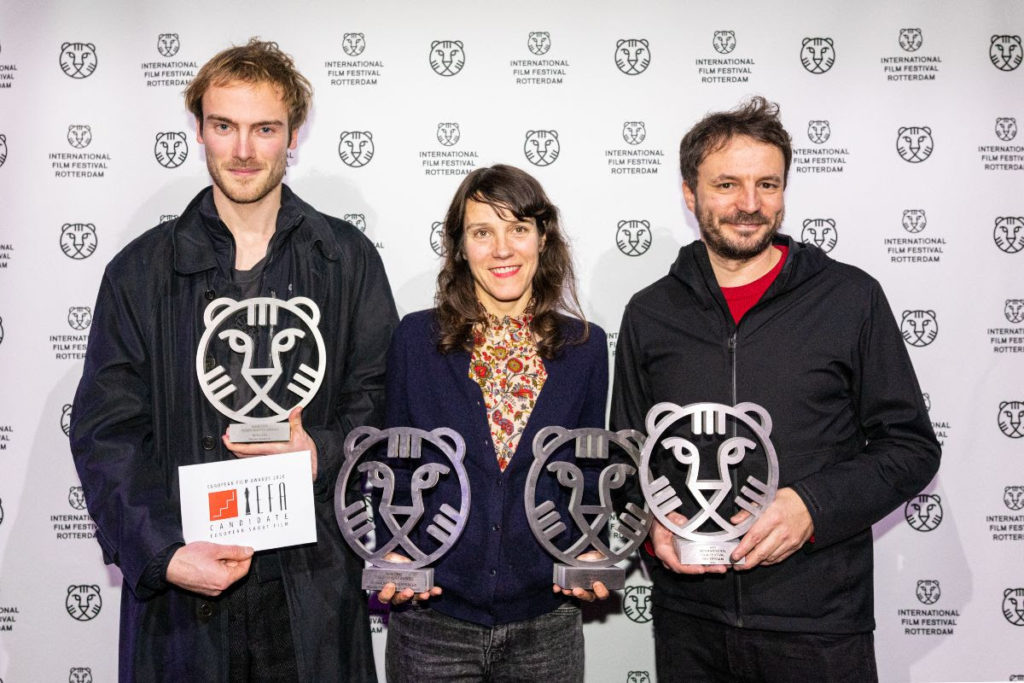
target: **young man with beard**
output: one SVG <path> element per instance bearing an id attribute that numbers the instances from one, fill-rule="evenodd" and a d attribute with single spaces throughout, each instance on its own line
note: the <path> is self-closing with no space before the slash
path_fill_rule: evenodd
<path id="1" fill-rule="evenodd" d="M 333 514 L 333 492 L 348 430 L 381 420 L 385 354 L 397 315 L 381 260 L 371 243 L 353 226 L 315 210 L 282 184 L 288 157 L 311 105 L 311 86 L 274 42 L 253 41 L 224 51 L 202 67 L 185 93 L 214 184 L 200 192 L 176 219 L 144 233 L 121 251 L 107 267 L 101 284 L 82 377 L 72 410 L 71 446 L 105 561 L 119 565 L 122 575 L 120 679 L 192 681 L 362 681 L 375 679 L 365 594 L 359 588 L 361 564 L 343 542 Z M 206 399 L 195 364 L 210 302 L 270 299 L 285 303 L 299 297 L 323 340 L 324 377 L 311 402 L 289 413 L 290 441 L 236 444 L 224 433 L 229 421 Z M 183 541 L 178 496 L 178 466 L 304 450 L 311 451 L 317 542 L 258 553 L 247 547 Z M 258 389 L 277 405 L 294 405 L 301 360 L 275 333 L 274 323 L 239 314 L 231 324 L 231 342 L 208 348 L 205 368 L 227 367 L 245 401 L 262 401 Z M 272 377 L 257 388 L 236 381 L 239 375 Z M 244 338 L 252 345 L 243 350 L 234 343 Z"/>
<path id="2" fill-rule="evenodd" d="M 772 416 L 771 435 L 779 466 L 779 492 L 731 553 L 729 565 L 682 565 L 674 548 L 672 532 L 656 520 L 651 531 L 654 627 L 659 681 L 876 681 L 873 643 L 872 525 L 922 489 L 937 471 L 940 453 L 900 331 L 878 282 L 859 269 L 833 261 L 817 248 L 779 234 L 784 214 L 784 191 L 792 155 L 790 137 L 781 124 L 778 107 L 757 96 L 733 111 L 709 114 L 687 133 L 680 146 L 684 198 L 699 223 L 701 240 L 682 248 L 668 275 L 635 295 L 625 310 L 618 339 L 611 415 L 612 429 L 645 429 L 645 415 L 657 403 L 758 403 Z M 749 514 L 721 509 L 735 526 Z M 682 526 L 687 519 L 674 511 L 668 518 Z"/>

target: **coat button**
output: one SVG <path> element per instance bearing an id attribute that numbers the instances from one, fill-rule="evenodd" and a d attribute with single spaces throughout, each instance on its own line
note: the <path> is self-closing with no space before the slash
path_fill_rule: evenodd
<path id="1" fill-rule="evenodd" d="M 214 437 L 208 435 L 203 437 L 201 441 L 202 447 L 206 450 L 213 450 L 216 445 L 216 441 Z"/>
<path id="2" fill-rule="evenodd" d="M 207 301 L 211 301 L 216 298 L 216 294 L 214 290 L 211 289 L 204 292 L 204 296 Z"/>
<path id="3" fill-rule="evenodd" d="M 203 601 L 197 606 L 196 613 L 198 618 L 205 623 L 208 622 L 213 615 L 214 611 L 213 607 L 208 601 Z"/>
<path id="4" fill-rule="evenodd" d="M 489 572 L 490 576 L 496 576 L 497 571 L 495 570 L 497 569 L 491 569 Z"/>
<path id="5" fill-rule="evenodd" d="M 500 529 L 500 525 L 496 523 L 493 523 L 491 527 L 492 531 L 499 531 Z"/>

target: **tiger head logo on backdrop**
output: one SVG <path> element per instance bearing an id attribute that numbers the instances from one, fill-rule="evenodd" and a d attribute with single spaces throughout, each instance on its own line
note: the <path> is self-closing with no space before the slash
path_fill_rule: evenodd
<path id="1" fill-rule="evenodd" d="M 929 310 L 904 310 L 900 326 L 902 336 L 909 345 L 916 347 L 924 347 L 931 344 L 937 336 L 938 330 L 937 317 L 935 311 Z"/>
<path id="2" fill-rule="evenodd" d="M 75 260 L 82 260 L 92 255 L 97 247 L 97 234 L 95 225 L 91 223 L 66 223 L 61 226 L 60 245 L 62 250 L 65 255 Z"/>
<path id="3" fill-rule="evenodd" d="M 720 54 L 729 54 L 734 51 L 736 44 L 735 32 L 731 30 L 714 31 L 712 44 L 714 49 Z"/>
<path id="4" fill-rule="evenodd" d="M 633 257 L 642 255 L 650 248 L 652 241 L 650 222 L 646 220 L 622 220 L 617 223 L 616 238 L 616 243 L 619 249 L 624 255 Z"/>
<path id="5" fill-rule="evenodd" d="M 931 605 L 936 603 L 941 596 L 940 582 L 936 580 L 918 580 L 915 593 L 919 601 L 925 605 Z"/>
<path id="6" fill-rule="evenodd" d="M 1018 131 L 1016 117 L 998 117 L 995 122 L 995 132 L 999 140 L 1006 142 L 1012 141 L 1015 137 Z"/>
<path id="7" fill-rule="evenodd" d="M 828 37 L 803 38 L 800 54 L 801 63 L 808 72 L 817 75 L 826 73 L 834 66 L 836 55 L 833 38 Z"/>
<path id="8" fill-rule="evenodd" d="M 178 53 L 180 46 L 179 34 L 175 33 L 158 34 L 157 44 L 157 48 L 160 55 L 166 58 L 174 57 Z"/>
<path id="9" fill-rule="evenodd" d="M 813 144 L 823 144 L 829 140 L 831 133 L 829 120 L 812 120 L 808 122 L 808 137 Z"/>
<path id="10" fill-rule="evenodd" d="M 68 129 L 67 138 L 68 143 L 75 149 L 82 149 L 88 146 L 92 140 L 92 133 L 90 125 L 69 125 Z"/>
<path id="11" fill-rule="evenodd" d="M 551 41 L 549 32 L 530 32 L 528 38 L 528 47 L 531 53 L 538 56 L 545 55 L 550 49 L 551 45 Z"/>
<path id="12" fill-rule="evenodd" d="M 365 233 L 367 225 L 366 222 L 365 214 L 359 213 L 344 214 L 343 219 L 350 223 L 361 231 Z"/>
<path id="13" fill-rule="evenodd" d="M 901 127 L 898 131 L 896 146 L 899 156 L 904 160 L 910 163 L 919 163 L 928 159 L 934 150 L 934 142 L 931 127 Z"/>
<path id="14" fill-rule="evenodd" d="M 622 132 L 624 141 L 628 144 L 633 145 L 637 145 L 643 142 L 646 137 L 646 129 L 644 121 L 636 121 L 634 122 L 624 122 Z"/>
<path id="15" fill-rule="evenodd" d="M 622 39 L 617 41 L 615 55 L 615 62 L 617 67 L 624 75 L 638 75 L 644 72 L 650 66 L 651 56 L 649 42 L 645 39 Z"/>
<path id="16" fill-rule="evenodd" d="M 1016 485 L 1014 486 L 1007 486 L 1004 488 L 1003 501 L 1006 507 L 1013 511 L 1018 511 L 1024 509 L 1024 485 Z"/>
<path id="17" fill-rule="evenodd" d="M 444 146 L 453 146 L 460 140 L 460 131 L 459 124 L 455 122 L 441 122 L 437 124 L 437 130 L 436 135 L 438 142 Z"/>
<path id="18" fill-rule="evenodd" d="M 463 41 L 433 41 L 430 47 L 429 63 L 433 71 L 438 75 L 448 77 L 457 75 L 464 67 L 466 59 Z"/>
<path id="19" fill-rule="evenodd" d="M 531 130 L 526 133 L 524 145 L 524 153 L 528 161 L 537 166 L 548 166 L 556 161 L 560 152 L 560 145 L 557 130 Z"/>
<path id="20" fill-rule="evenodd" d="M 73 79 L 83 79 L 91 76 L 97 67 L 98 61 L 95 45 L 91 43 L 73 42 L 66 42 L 62 44 L 59 59 L 59 64 L 64 74 Z"/>
<path id="21" fill-rule="evenodd" d="M 926 211 L 919 209 L 909 209 L 903 211 L 901 222 L 902 227 L 908 232 L 912 234 L 916 234 L 921 232 L 927 227 L 927 222 Z"/>
<path id="22" fill-rule="evenodd" d="M 831 252 L 836 246 L 838 239 L 838 234 L 835 220 L 830 218 L 817 219 L 805 219 L 802 224 L 801 241 L 809 244 L 813 244 L 827 253 Z"/>
<path id="23" fill-rule="evenodd" d="M 992 64 L 1001 71 L 1013 71 L 1019 67 L 1024 56 L 1024 51 L 1020 35 L 993 35 L 990 42 L 989 55 Z"/>
<path id="24" fill-rule="evenodd" d="M 901 48 L 907 52 L 915 52 L 923 45 L 923 36 L 921 28 L 904 28 L 899 31 L 898 41 Z"/>
<path id="25" fill-rule="evenodd" d="M 350 167 L 356 168 L 364 166 L 371 161 L 374 155 L 375 149 L 372 133 L 368 131 L 343 131 L 340 135 L 338 154 L 343 163 Z"/>
<path id="26" fill-rule="evenodd" d="M 67 591 L 65 605 L 69 615 L 77 621 L 90 621 L 98 615 L 102 606 L 102 602 L 99 585 L 69 585 Z"/>
<path id="27" fill-rule="evenodd" d="M 1009 254 L 1013 254 L 1024 250 L 1024 217 L 1003 216 L 995 218 L 993 236 L 996 246 L 1002 251 Z"/>
<path id="28" fill-rule="evenodd" d="M 921 494 L 911 499 L 905 506 L 904 511 L 905 518 L 912 529 L 922 532 L 929 532 L 935 530 L 941 524 L 943 517 L 943 511 L 940 496 L 932 494 Z"/>
<path id="29" fill-rule="evenodd" d="M 1011 438 L 1019 438 L 1024 437 L 1024 401 L 1009 401 L 1000 403 L 999 407 L 998 422 L 999 427 L 1003 434 Z"/>
<path id="30" fill-rule="evenodd" d="M 1006 299 L 1004 305 L 1004 314 L 1009 323 L 1018 324 L 1024 321 L 1024 299 Z"/>
<path id="31" fill-rule="evenodd" d="M 92 319 L 92 312 L 90 307 L 84 306 L 69 307 L 67 320 L 70 327 L 75 330 L 82 331 L 86 329 L 91 325 Z"/>
<path id="32" fill-rule="evenodd" d="M 354 57 L 359 56 L 364 52 L 366 45 L 364 33 L 344 33 L 342 41 L 342 47 L 345 54 Z"/>
<path id="33" fill-rule="evenodd" d="M 159 164 L 165 168 L 171 169 L 180 167 L 187 158 L 188 152 L 187 136 L 184 132 L 179 131 L 175 132 L 160 132 L 155 135 L 154 155 Z"/>

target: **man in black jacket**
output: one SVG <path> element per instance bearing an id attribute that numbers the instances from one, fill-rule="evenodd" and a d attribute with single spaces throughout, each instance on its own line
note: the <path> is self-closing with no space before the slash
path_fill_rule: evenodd
<path id="1" fill-rule="evenodd" d="M 658 562 L 652 562 L 654 621 L 659 681 L 869 681 L 877 678 L 873 646 L 872 525 L 927 485 L 937 471 L 940 453 L 901 334 L 878 282 L 860 270 L 834 261 L 817 248 L 779 234 L 784 214 L 784 191 L 792 154 L 789 136 L 780 123 L 778 107 L 757 96 L 736 110 L 708 115 L 687 133 L 680 146 L 684 199 L 699 222 L 701 239 L 682 248 L 668 275 L 635 295 L 625 310 L 618 339 L 611 416 L 613 429 L 646 429 L 645 415 L 657 403 L 759 404 L 772 417 L 771 438 L 779 463 L 778 492 L 730 555 L 729 565 L 680 564 L 671 531 L 656 520 L 649 538 Z M 749 513 L 739 510 L 728 521 L 739 526 Z M 667 521 L 684 525 L 686 517 L 671 511 Z"/>
<path id="2" fill-rule="evenodd" d="M 385 354 L 397 316 L 382 263 L 374 247 L 354 226 L 316 211 L 282 184 L 288 155 L 311 104 L 311 86 L 276 44 L 253 39 L 248 45 L 226 49 L 201 68 L 185 94 L 213 181 L 177 218 L 142 234 L 111 260 L 101 283 L 82 377 L 73 406 L 70 444 L 106 562 L 118 564 L 122 574 L 120 681 L 276 681 L 375 680 L 366 599 L 358 584 L 362 565 L 343 542 L 333 514 L 333 486 L 342 462 L 344 436 L 357 425 L 378 424 L 382 416 Z M 256 553 L 250 547 L 183 540 L 178 487 L 178 466 L 296 451 L 310 451 L 317 542 Z M 299 403 L 288 415 L 290 441 L 237 444 L 224 433 L 230 420 L 212 404 L 210 374 L 230 367 L 216 384 L 216 396 L 245 417 Z M 197 352 L 211 322 L 211 310 L 235 310 L 218 339 L 197 362 Z M 300 309 L 309 328 L 288 327 L 297 319 L 282 317 Z M 322 372 L 315 396 L 301 393 Z M 298 338 L 322 340 L 315 354 Z"/>

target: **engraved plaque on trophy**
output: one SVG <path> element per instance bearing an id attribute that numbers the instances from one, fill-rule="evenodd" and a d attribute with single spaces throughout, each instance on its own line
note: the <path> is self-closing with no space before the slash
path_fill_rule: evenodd
<path id="1" fill-rule="evenodd" d="M 631 554 L 646 539 L 652 518 L 646 506 L 627 499 L 624 487 L 637 473 L 644 436 L 633 429 L 614 432 L 596 428 L 568 429 L 553 425 L 539 431 L 533 441 L 534 460 L 528 473 L 524 499 L 528 522 L 537 540 L 556 560 L 553 571 L 553 583 L 565 588 L 590 588 L 599 580 L 609 589 L 622 589 L 625 584 L 625 570 L 617 565 Z M 567 493 L 568 501 L 561 509 L 553 498 L 565 499 Z M 581 559 L 583 553 L 596 555 L 594 559 Z M 612 492 L 622 488 L 618 497 Z"/>
<path id="2" fill-rule="evenodd" d="M 655 517 L 676 536 L 675 545 L 681 563 L 712 565 L 742 564 L 744 560 L 733 563 L 730 556 L 740 540 L 775 498 L 778 486 L 779 469 L 775 450 L 770 438 L 772 427 L 771 417 L 765 409 L 753 403 L 742 403 L 732 406 L 715 403 L 696 403 L 681 407 L 671 403 L 658 403 L 646 415 L 647 438 L 642 451 L 640 470 L 641 489 Z M 750 514 L 734 524 L 732 518 L 741 510 Z M 673 512 L 686 518 L 683 524 L 669 516 Z"/>
<path id="3" fill-rule="evenodd" d="M 237 443 L 288 441 L 291 435 L 287 418 L 292 409 L 307 405 L 318 391 L 325 373 L 326 359 L 324 341 L 318 327 L 320 312 L 315 302 L 304 296 L 285 300 L 265 296 L 238 301 L 228 298 L 218 298 L 207 305 L 203 316 L 205 328 L 196 353 L 196 372 L 203 394 L 218 412 L 236 421 L 228 427 L 228 438 Z M 285 376 L 283 367 L 295 369 Z"/>
<path id="4" fill-rule="evenodd" d="M 335 486 L 335 512 L 342 535 L 353 550 L 371 565 L 363 570 L 362 589 L 379 590 L 391 582 L 399 591 L 409 587 L 416 592 L 428 591 L 434 584 L 432 564 L 442 557 L 454 544 L 465 528 L 470 506 L 469 478 L 464 466 L 465 446 L 462 437 L 452 429 L 440 428 L 430 431 L 407 427 L 396 427 L 384 430 L 363 426 L 350 432 L 344 443 L 345 460 Z M 390 553 L 405 555 L 409 562 L 390 561 L 384 558 Z M 365 475 L 370 496 L 366 497 L 360 487 L 361 475 Z M 377 446 L 386 442 L 386 450 Z"/>

